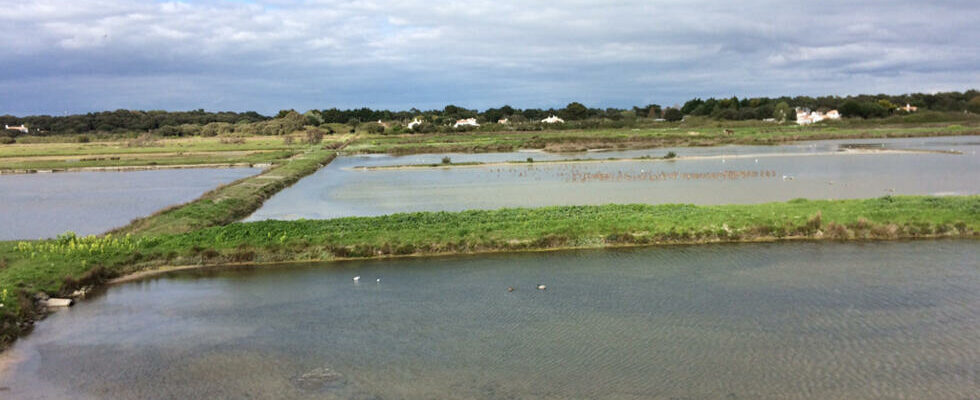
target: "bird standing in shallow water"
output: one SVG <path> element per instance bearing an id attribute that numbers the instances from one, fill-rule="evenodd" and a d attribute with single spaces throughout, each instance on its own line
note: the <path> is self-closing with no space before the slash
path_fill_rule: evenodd
<path id="1" fill-rule="evenodd" d="M 538 290 L 546 290 L 547 286 L 543 284 L 539 284 L 536 286 Z"/>
<path id="2" fill-rule="evenodd" d="M 358 276 L 360 275 L 356 276 L 352 278 L 354 282 L 358 282 L 360 280 L 360 276 Z"/>

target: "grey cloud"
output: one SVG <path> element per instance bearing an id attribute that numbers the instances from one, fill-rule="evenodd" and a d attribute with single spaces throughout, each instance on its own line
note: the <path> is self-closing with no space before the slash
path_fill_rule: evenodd
<path id="1" fill-rule="evenodd" d="M 980 6 L 956 1 L 859 4 L 841 1 L 794 3 L 783 1 L 733 2 L 685 1 L 490 1 L 474 0 L 437 3 L 417 0 L 387 1 L 254 1 L 129 2 L 120 0 L 32 1 L 0 0 L 0 37 L 6 48 L 0 55 L 0 91 L 9 94 L 0 100 L 0 113 L 56 113 L 66 107 L 77 112 L 112 108 L 225 109 L 273 112 L 281 108 L 360 106 L 403 108 L 455 104 L 481 108 L 508 103 L 517 106 L 559 106 L 576 99 L 597 106 L 623 106 L 648 102 L 671 104 L 691 97 L 947 90 L 960 90 L 980 86 L 979 28 Z"/>

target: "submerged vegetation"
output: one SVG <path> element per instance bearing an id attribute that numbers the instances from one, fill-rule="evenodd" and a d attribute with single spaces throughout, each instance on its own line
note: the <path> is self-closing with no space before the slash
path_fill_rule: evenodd
<path id="1" fill-rule="evenodd" d="M 165 216 L 159 223 L 143 226 L 138 223 L 123 231 L 143 232 L 138 234 L 79 238 L 70 234 L 49 241 L 25 242 L 0 242 L 0 290 L 6 289 L 0 334 L 5 342 L 13 339 L 33 316 L 33 293 L 40 291 L 53 295 L 68 295 L 81 286 L 95 284 L 117 276 L 159 266 L 300 261 L 322 261 L 352 258 L 606 247 L 643 245 L 807 239 L 842 240 L 877 240 L 934 237 L 976 238 L 980 232 L 980 196 L 938 197 L 901 196 L 859 200 L 813 201 L 806 200 L 750 205 L 695 206 L 690 204 L 574 206 L 445 212 L 417 212 L 375 217 L 356 217 L 325 220 L 269 221 L 229 224 L 173 234 L 216 224 L 208 207 L 215 207 L 213 197 L 177 216 Z"/>

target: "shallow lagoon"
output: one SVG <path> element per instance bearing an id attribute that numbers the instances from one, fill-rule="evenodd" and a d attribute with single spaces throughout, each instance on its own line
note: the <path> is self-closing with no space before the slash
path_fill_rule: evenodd
<path id="1" fill-rule="evenodd" d="M 822 141 L 780 146 L 733 146 L 555 154 L 532 152 L 474 154 L 431 154 L 396 157 L 381 155 L 338 157 L 328 166 L 272 197 L 247 220 L 321 218 L 382 215 L 399 212 L 428 211 L 616 203 L 688 203 L 701 204 L 756 203 L 789 200 L 795 198 L 830 199 L 875 197 L 893 194 L 980 194 L 980 139 L 974 136 L 926 138 Z M 455 163 L 523 161 L 530 157 L 537 161 L 583 158 L 618 158 L 661 157 L 669 151 L 692 159 L 672 161 L 653 160 L 576 163 L 536 163 L 462 167 L 365 170 L 355 167 L 440 163 L 442 156 L 449 156 Z M 875 149 L 927 151 L 916 153 L 872 152 Z M 842 150 L 857 146 L 860 152 Z M 961 154 L 938 153 L 953 151 Z"/>
<path id="2" fill-rule="evenodd" d="M 105 293 L 46 319 L 1 358 L 8 367 L 0 376 L 3 398 L 147 398 L 536 399 L 670 399 L 881 399 L 902 398 L 965 399 L 980 393 L 980 270 L 976 267 L 980 248 L 974 240 L 876 243 L 800 243 L 721 245 L 393 260 L 176 273 L 160 278 L 112 287 Z M 545 292 L 534 289 L 536 283 L 548 284 Z"/>
<path id="3" fill-rule="evenodd" d="M 0 175 L 0 240 L 35 239 L 51 237 L 70 230 L 82 235 L 97 234 L 129 223 L 132 219 L 149 215 L 163 208 L 189 201 L 218 186 L 259 173 L 262 169 L 250 168 L 212 168 L 208 169 L 170 169 L 120 172 L 73 172 L 42 174 Z"/>

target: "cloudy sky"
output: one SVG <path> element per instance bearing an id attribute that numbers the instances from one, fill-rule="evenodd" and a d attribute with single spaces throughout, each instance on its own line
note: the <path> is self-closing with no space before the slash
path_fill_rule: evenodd
<path id="1" fill-rule="evenodd" d="M 106 0 L 0 0 L 0 115 L 57 114 L 119 109 L 194 109 L 273 112 L 287 108 L 369 107 L 398 109 L 439 108 L 449 103 L 479 109 L 506 104 L 519 107 L 553 107 L 576 101 L 597 107 L 679 103 L 691 97 L 931 92 L 980 88 L 980 5 L 975 1 L 869 1 L 857 6 L 853 1 L 557 1 L 465 0 L 461 1 L 211 0 L 173 2 Z"/>

